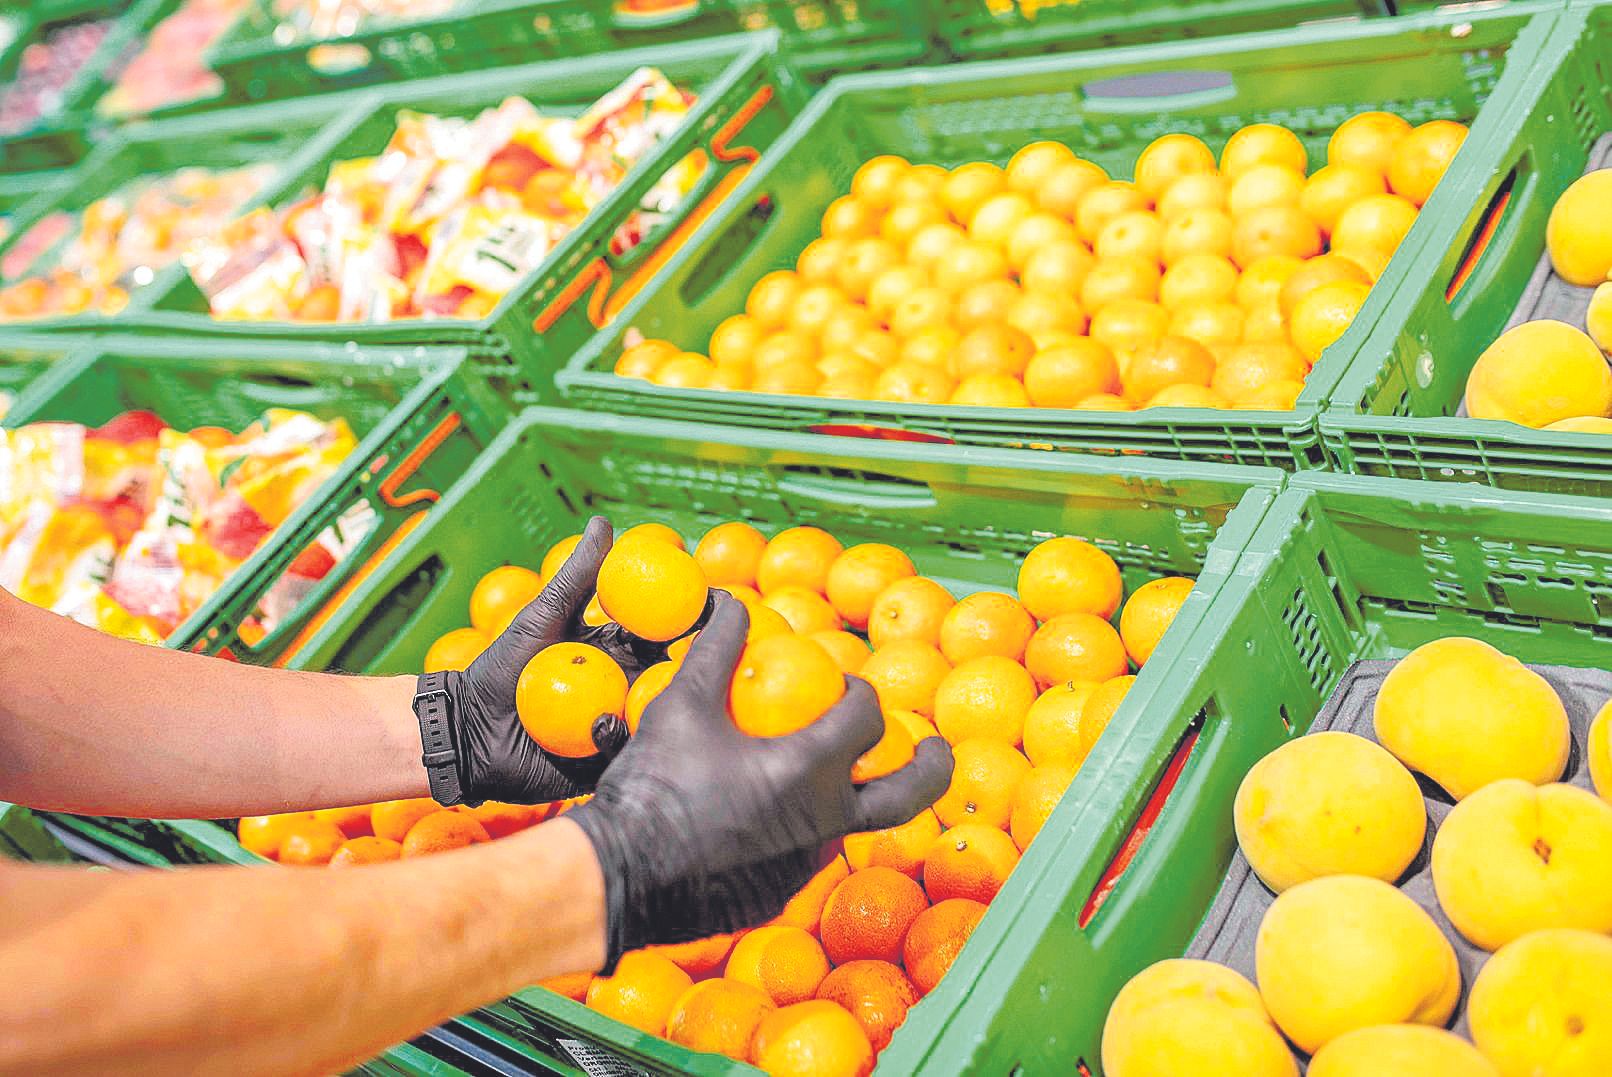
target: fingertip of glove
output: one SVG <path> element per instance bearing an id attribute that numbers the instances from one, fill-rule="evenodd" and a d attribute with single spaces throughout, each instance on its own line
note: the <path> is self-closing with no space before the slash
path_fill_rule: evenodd
<path id="1" fill-rule="evenodd" d="M 629 731 L 626 723 L 622 717 L 614 714 L 602 714 L 596 717 L 591 727 L 591 735 L 594 745 L 603 756 L 612 757 L 620 752 L 625 746 L 629 738 Z"/>

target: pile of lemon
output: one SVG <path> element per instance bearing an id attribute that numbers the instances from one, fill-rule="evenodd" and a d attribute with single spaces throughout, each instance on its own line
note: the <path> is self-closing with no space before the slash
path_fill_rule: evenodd
<path id="1" fill-rule="evenodd" d="M 866 162 L 822 216 L 821 233 L 801 254 L 794 270 L 768 273 L 753 285 L 744 309 L 716 327 L 702 355 L 665 340 L 642 340 L 623 351 L 614 372 L 667 387 L 735 390 L 894 402 L 1129 411 L 1152 406 L 1291 410 L 1311 366 L 1348 326 L 1465 139 L 1465 125 L 1440 119 L 1416 127 L 1392 113 L 1364 112 L 1344 122 L 1329 139 L 1326 164 L 1313 172 L 1302 140 L 1283 126 L 1261 123 L 1239 129 L 1217 156 L 1193 134 L 1167 134 L 1145 147 L 1130 180 L 1118 179 L 1058 142 L 1039 142 L 1021 148 L 1005 167 L 976 161 L 950 170 L 886 155 Z"/>

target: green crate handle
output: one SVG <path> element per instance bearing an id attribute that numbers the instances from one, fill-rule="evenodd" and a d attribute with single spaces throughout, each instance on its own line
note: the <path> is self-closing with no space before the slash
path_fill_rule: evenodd
<path id="1" fill-rule="evenodd" d="M 863 473 L 853 476 L 830 474 L 785 466 L 776 483 L 780 490 L 826 504 L 863 507 L 892 511 L 934 508 L 939 501 L 927 483 L 890 476 L 882 476 Z"/>

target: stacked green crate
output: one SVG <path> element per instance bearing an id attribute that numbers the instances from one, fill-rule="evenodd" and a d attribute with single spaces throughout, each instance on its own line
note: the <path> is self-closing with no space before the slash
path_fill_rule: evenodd
<path id="1" fill-rule="evenodd" d="M 1358 111 L 1386 108 L 1416 123 L 1440 117 L 1471 121 L 1502 79 L 1518 80 L 1532 65 L 1554 18 L 1520 6 L 1462 16 L 1373 21 L 1055 58 L 963 65 L 914 73 L 861 75 L 837 80 L 819 95 L 757 168 L 620 317 L 567 362 L 558 379 L 561 395 L 580 406 L 625 414 L 677 417 L 796 430 L 851 429 L 1005 447 L 1040 447 L 1119 455 L 1139 454 L 1289 468 L 1322 466 L 1313 417 L 1389 302 L 1389 289 L 1377 287 L 1347 333 L 1321 356 L 1293 412 L 1151 409 L 1133 413 L 901 404 L 660 387 L 610 373 L 631 329 L 699 351 L 722 318 L 742 311 L 749 288 L 767 271 L 789 268 L 818 232 L 824 207 L 848 190 L 852 174 L 865 161 L 884 152 L 950 167 L 977 158 L 1003 163 L 1021 146 L 1042 138 L 1060 141 L 1119 176 L 1131 175 L 1136 158 L 1154 137 L 1177 131 L 1198 135 L 1216 150 L 1242 125 L 1265 121 L 1285 124 L 1302 137 L 1316 162 L 1336 126 Z M 1404 262 L 1428 224 L 1420 221 L 1391 265 Z"/>
<path id="2" fill-rule="evenodd" d="M 0 333 L 0 422 L 4 421 L 31 384 L 42 377 L 55 364 L 75 351 L 76 345 L 72 340 L 44 334 Z"/>
<path id="3" fill-rule="evenodd" d="M 1355 473 L 1612 496 L 1612 439 L 1604 435 L 1543 432 L 1503 422 L 1457 418 L 1468 376 L 1476 360 L 1505 327 L 1525 295 L 1543 253 L 1546 221 L 1559 195 L 1584 172 L 1598 143 L 1612 132 L 1612 3 L 1570 4 L 1543 51 L 1503 104 L 1474 129 L 1459 167 L 1423 209 L 1429 221 L 1415 255 L 1398 265 L 1396 297 L 1332 394 L 1319 423 L 1325 448 L 1340 469 Z"/>
<path id="4" fill-rule="evenodd" d="M 1067 838 L 1055 854 L 1058 884 L 1039 886 L 1043 901 L 1021 903 L 994 951 L 969 947 L 937 992 L 955 1015 L 939 1035 L 915 1021 L 899 1030 L 883 1061 L 892 1073 L 1073 1072 L 1078 1062 L 1099 1074 L 1099 1042 L 1107 1006 L 1128 978 L 1152 961 L 1182 954 L 1215 894 L 1233 853 L 1232 801 L 1249 766 L 1281 742 L 1306 730 L 1341 674 L 1355 659 L 1396 657 L 1429 640 L 1458 634 L 1482 639 L 1524 661 L 1605 667 L 1612 626 L 1612 509 L 1603 501 L 1532 494 L 1476 494 L 1454 486 L 1309 473 L 1289 479 L 1193 637 L 1170 657 L 1143 701 L 1155 738 L 1128 744 L 1139 767 L 1084 768 L 1051 821 Z M 1153 828 L 1110 894 L 1102 870 L 1123 835 L 1111 822 L 1112 803 L 1138 803 L 1180 757 L 1169 750 L 1179 743 L 1186 755 L 1172 791 L 1152 797 Z M 1127 931 L 1133 921 L 1151 925 L 1146 940 Z"/>

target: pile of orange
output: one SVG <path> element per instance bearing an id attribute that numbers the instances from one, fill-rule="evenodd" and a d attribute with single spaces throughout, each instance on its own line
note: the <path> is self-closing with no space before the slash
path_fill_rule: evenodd
<path id="1" fill-rule="evenodd" d="M 861 166 L 847 194 L 827 207 L 818 237 L 801 253 L 794 269 L 768 273 L 749 292 L 745 310 L 720 323 L 701 354 L 666 340 L 642 340 L 623 351 L 614 372 L 667 387 L 738 390 L 907 403 L 1121 410 L 1166 406 L 1291 410 L 1312 364 L 1344 332 L 1467 135 L 1463 124 L 1440 119 L 1415 127 L 1393 114 L 1367 111 L 1344 122 L 1329 139 L 1326 164 L 1312 173 L 1306 148 L 1294 132 L 1273 124 L 1253 124 L 1234 133 L 1217 158 L 1205 143 L 1188 133 L 1162 136 L 1141 152 L 1131 180 L 1118 179 L 1058 142 L 1025 145 L 1004 167 L 980 160 L 949 169 L 884 155 Z"/>
<path id="2" fill-rule="evenodd" d="M 563 804 L 530 806 L 488 802 L 478 807 L 444 808 L 428 797 L 348 807 L 242 818 L 238 825 L 238 839 L 247 850 L 285 865 L 350 867 L 453 850 L 499 838 L 534 825 L 567 806 Z"/>

